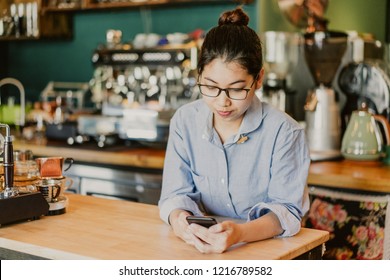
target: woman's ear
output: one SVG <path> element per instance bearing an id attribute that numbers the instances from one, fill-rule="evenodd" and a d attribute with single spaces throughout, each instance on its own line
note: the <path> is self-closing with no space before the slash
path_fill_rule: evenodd
<path id="1" fill-rule="evenodd" d="M 255 88 L 258 89 L 262 87 L 264 75 L 264 68 L 262 68 L 258 74 L 256 83 Z"/>

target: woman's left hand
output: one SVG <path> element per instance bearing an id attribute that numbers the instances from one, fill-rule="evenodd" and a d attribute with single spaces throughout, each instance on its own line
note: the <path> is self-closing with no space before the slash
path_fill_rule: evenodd
<path id="1" fill-rule="evenodd" d="M 224 221 L 208 228 L 195 224 L 190 224 L 189 228 L 191 232 L 194 236 L 193 244 L 200 252 L 205 253 L 221 253 L 228 249 L 231 246 L 239 242 L 241 233 L 240 225 L 235 223 L 231 221 Z"/>

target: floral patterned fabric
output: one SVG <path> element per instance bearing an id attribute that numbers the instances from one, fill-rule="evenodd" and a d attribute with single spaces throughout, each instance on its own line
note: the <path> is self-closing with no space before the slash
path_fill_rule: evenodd
<path id="1" fill-rule="evenodd" d="M 388 224 L 386 228 L 386 215 L 390 220 L 389 197 L 388 195 L 376 196 L 331 191 L 323 188 L 315 187 L 311 187 L 310 191 L 311 205 L 309 212 L 303 220 L 303 226 L 323 230 L 329 231 L 330 235 L 330 239 L 326 244 L 326 250 L 323 259 L 364 259 L 368 260 L 389 258 L 389 251 L 390 229 Z"/>

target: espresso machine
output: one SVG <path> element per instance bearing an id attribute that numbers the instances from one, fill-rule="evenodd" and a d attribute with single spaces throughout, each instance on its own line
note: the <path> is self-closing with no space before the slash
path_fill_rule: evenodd
<path id="1" fill-rule="evenodd" d="M 29 220 L 35 220 L 48 213 L 49 209 L 49 205 L 41 193 L 39 192 L 20 193 L 17 187 L 15 187 L 14 180 L 14 164 L 12 136 L 10 132 L 10 127 L 6 124 L 0 124 L 0 128 L 5 128 L 5 138 L 1 133 L 0 136 L 1 144 L 0 153 L 2 156 L 2 160 L 1 165 L 2 171 L 0 191 L 0 225 L 2 225 Z"/>
<path id="2" fill-rule="evenodd" d="M 305 41 L 304 48 L 305 58 L 316 85 L 314 89 L 309 90 L 306 103 L 304 106 L 305 111 L 306 131 L 312 160 L 326 160 L 340 157 L 341 131 L 340 105 L 338 101 L 338 96 L 336 92 L 332 87 L 332 83 L 347 48 L 348 42 L 348 35 L 342 32 L 330 31 L 322 31 L 308 32 L 304 34 Z"/>
<path id="3" fill-rule="evenodd" d="M 90 84 L 92 95 L 92 100 L 101 111 L 101 115 L 97 116 L 79 117 L 78 122 L 78 130 L 82 135 L 87 136 L 105 135 L 110 136 L 116 135 L 121 140 L 132 143 L 136 142 L 151 146 L 165 146 L 168 137 L 169 123 L 171 118 L 178 107 L 199 97 L 199 93 L 196 87 L 197 75 L 196 70 L 198 54 L 198 46 L 194 40 L 180 44 L 174 44 L 156 45 L 152 47 L 139 47 L 131 44 L 118 42 L 114 45 L 101 45 L 93 52 L 92 61 L 95 69 Z"/>
<path id="4" fill-rule="evenodd" d="M 290 70 L 297 63 L 300 37 L 297 33 L 270 31 L 266 31 L 262 36 L 262 40 L 264 44 L 264 61 L 265 77 L 262 90 L 260 94 L 260 99 L 287 113 L 292 116 L 294 116 L 294 111 L 292 107 L 292 100 L 294 92 L 288 85 L 288 81 L 287 77 Z"/>

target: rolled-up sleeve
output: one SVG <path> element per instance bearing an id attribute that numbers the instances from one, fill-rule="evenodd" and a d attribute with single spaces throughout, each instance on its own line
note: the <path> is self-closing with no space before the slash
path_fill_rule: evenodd
<path id="1" fill-rule="evenodd" d="M 162 190 L 161 196 L 158 204 L 160 211 L 160 217 L 164 222 L 168 223 L 170 213 L 176 209 L 182 209 L 190 212 L 196 215 L 202 215 L 198 205 L 200 198 L 200 193 L 196 192 L 193 182 L 187 152 L 184 146 L 183 137 L 178 126 L 180 126 L 180 116 L 176 115 L 172 119 L 170 125 L 170 134 L 168 142 L 164 164 Z"/>
<path id="2" fill-rule="evenodd" d="M 270 173 L 271 177 L 268 188 L 268 200 L 264 202 L 260 202 L 251 208 L 248 214 L 248 220 L 254 220 L 271 211 L 278 217 L 284 232 L 279 236 L 283 237 L 295 235 L 301 229 L 301 220 L 304 214 L 308 211 L 310 203 L 306 185 L 307 178 L 310 161 L 309 151 L 304 138 L 304 131 L 301 129 L 295 129 L 285 128 L 280 130 L 275 145 Z"/>

